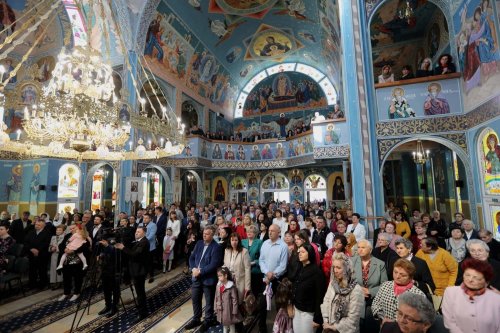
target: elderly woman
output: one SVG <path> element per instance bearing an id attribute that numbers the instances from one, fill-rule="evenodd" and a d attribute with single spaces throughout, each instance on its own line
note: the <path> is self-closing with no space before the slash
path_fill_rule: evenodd
<path id="1" fill-rule="evenodd" d="M 251 225 L 246 228 L 247 235 L 247 239 L 243 239 L 241 243 L 242 243 L 243 248 L 247 249 L 250 258 L 251 270 L 251 290 L 256 294 L 262 293 L 264 289 L 264 285 L 262 279 L 262 274 L 260 270 L 259 262 L 260 250 L 263 242 L 256 237 L 258 230 L 255 225 Z"/>
<path id="2" fill-rule="evenodd" d="M 429 268 L 436 288 L 435 291 L 436 296 L 443 296 L 445 287 L 454 286 L 457 277 L 458 269 L 458 265 L 457 263 L 450 253 L 443 249 L 438 247 L 437 239 L 430 237 L 422 240 L 422 248 L 417 252 L 416 257 L 424 260 L 427 264 Z"/>
<path id="3" fill-rule="evenodd" d="M 359 240 L 357 250 L 358 256 L 354 256 L 352 259 L 352 264 L 357 282 L 362 288 L 366 306 L 366 314 L 364 311 L 361 316 L 364 320 L 362 323 L 362 330 L 367 331 L 375 325 L 374 319 L 372 314 L 371 307 L 372 302 L 375 296 L 378 292 L 381 285 L 388 280 L 385 264 L 380 260 L 371 255 L 372 249 L 371 241 L 366 240 Z"/>
<path id="4" fill-rule="evenodd" d="M 486 243 L 480 240 L 473 239 L 466 242 L 466 246 L 469 253 L 472 258 L 485 262 L 487 262 L 493 267 L 494 273 L 493 277 L 490 281 L 490 286 L 500 291 L 500 263 L 490 257 L 490 249 Z M 463 275 L 462 266 L 459 266 L 458 274 L 457 278 L 456 285 L 461 285 L 463 281 Z"/>
<path id="5" fill-rule="evenodd" d="M 431 327 L 434 322 L 436 317 L 436 313 L 433 306 L 426 298 L 419 295 L 408 292 L 405 292 L 398 297 L 398 305 L 396 313 L 396 322 L 385 322 L 382 327 L 380 333 L 423 333 L 430 332 L 429 328 Z"/>
<path id="6" fill-rule="evenodd" d="M 384 322 L 389 321 L 394 321 L 396 318 L 396 314 L 398 306 L 398 297 L 405 292 L 408 292 L 424 296 L 426 295 L 414 284 L 413 278 L 416 271 L 415 265 L 408 260 L 399 258 L 394 264 L 393 273 L 393 281 L 388 281 L 382 284 L 372 303 L 372 311 L 374 316 L 380 319 Z"/>
<path id="7" fill-rule="evenodd" d="M 444 294 L 442 308 L 445 326 L 453 333 L 485 332 L 500 332 L 500 294 L 497 293 L 487 288 L 493 276 L 493 268 L 487 262 L 478 260 L 472 258 L 468 258 L 462 262 L 461 266 L 464 273 L 464 277 L 462 285 L 447 288 Z"/>
<path id="8" fill-rule="evenodd" d="M 321 306 L 321 312 L 323 316 L 323 332 L 331 332 L 354 333 L 360 332 L 359 319 L 364 313 L 365 302 L 362 289 L 356 281 L 355 273 L 350 261 L 349 257 L 342 253 L 338 253 L 333 256 L 332 267 L 332 277 L 329 284 Z"/>
<path id="9" fill-rule="evenodd" d="M 413 244 L 413 253 L 416 254 L 416 253 L 421 247 L 421 243 L 423 239 L 427 238 L 427 224 L 421 221 L 417 221 L 419 222 L 415 222 L 414 226 L 415 234 L 411 235 L 411 240 Z"/>
<path id="10" fill-rule="evenodd" d="M 399 257 L 410 261 L 416 266 L 416 271 L 413 278 L 415 283 L 424 294 L 430 299 L 429 287 L 432 292 L 436 289 L 427 263 L 423 260 L 413 255 L 412 250 L 412 243 L 409 239 L 399 238 L 396 242 L 396 252 Z"/>
<path id="11" fill-rule="evenodd" d="M 238 290 L 238 300 L 240 304 L 243 302 L 246 294 L 251 288 L 251 268 L 250 257 L 247 249 L 242 246 L 241 241 L 237 233 L 232 233 L 229 238 L 229 243 L 224 253 L 224 265 L 228 267 Z"/>
<path id="12" fill-rule="evenodd" d="M 387 221 L 385 226 L 385 230 L 384 230 L 390 237 L 390 242 L 389 247 L 393 250 L 395 250 L 395 240 L 399 237 L 396 233 L 396 223 L 392 221 Z"/>
<path id="13" fill-rule="evenodd" d="M 298 250 L 298 254 L 299 260 L 302 266 L 293 282 L 294 294 L 293 300 L 294 308 L 293 327 L 295 332 L 308 333 L 313 333 L 321 322 L 321 310 L 320 308 L 323 297 L 324 291 L 323 275 L 315 260 L 316 260 L 315 252 L 311 244 L 303 244 Z"/>

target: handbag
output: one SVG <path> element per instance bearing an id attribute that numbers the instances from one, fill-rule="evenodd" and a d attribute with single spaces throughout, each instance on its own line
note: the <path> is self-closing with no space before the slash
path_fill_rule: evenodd
<path id="1" fill-rule="evenodd" d="M 430 296 L 431 295 L 434 308 L 436 312 L 439 312 L 442 304 L 443 298 L 443 296 L 439 296 L 434 294 L 434 293 L 428 284 L 426 284 L 429 291 Z"/>

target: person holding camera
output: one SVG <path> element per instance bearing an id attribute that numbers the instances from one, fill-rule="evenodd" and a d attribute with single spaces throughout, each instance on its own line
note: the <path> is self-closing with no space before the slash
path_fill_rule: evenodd
<path id="1" fill-rule="evenodd" d="M 113 234 L 107 234 L 110 236 L 105 235 L 103 240 L 99 241 L 101 249 L 100 253 L 97 259 L 101 269 L 101 279 L 105 302 L 105 306 L 102 310 L 98 312 L 98 315 L 104 315 L 108 318 L 112 317 L 117 313 L 120 297 L 120 276 L 121 267 L 119 267 L 118 254 L 116 249 L 112 246 L 113 240 Z"/>
<path id="2" fill-rule="evenodd" d="M 146 318 L 148 313 L 146 303 L 145 281 L 148 269 L 144 259 L 145 258 L 150 255 L 150 245 L 148 240 L 146 237 L 146 229 L 144 228 L 138 227 L 135 233 L 135 241 L 130 248 L 125 246 L 123 243 L 117 243 L 113 246 L 121 251 L 129 257 L 129 267 L 130 275 L 133 281 L 137 296 L 137 308 L 139 315 L 137 319 L 136 317 L 135 324 Z"/>

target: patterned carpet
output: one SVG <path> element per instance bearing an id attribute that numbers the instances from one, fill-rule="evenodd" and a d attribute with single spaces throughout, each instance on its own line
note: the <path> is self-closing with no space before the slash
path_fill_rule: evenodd
<path id="1" fill-rule="evenodd" d="M 162 320 L 180 306 L 186 302 L 191 298 L 191 278 L 183 274 L 182 273 L 170 280 L 167 284 L 160 286 L 148 293 L 147 302 L 149 316 L 138 324 L 133 326 L 131 322 L 136 318 L 137 314 L 136 309 L 129 306 L 127 308 L 127 313 L 120 312 L 119 315 L 109 319 L 101 316 L 97 319 L 78 328 L 75 332 L 94 332 L 98 333 L 119 332 L 127 332 L 132 333 L 145 332 Z"/>
<path id="2" fill-rule="evenodd" d="M 74 314 L 78 305 L 78 301 L 72 302 L 67 299 L 61 302 L 56 300 L 61 296 L 59 295 L 38 303 L 19 310 L 2 317 L 0 320 L 0 332 L 10 332 L 23 333 L 32 332 L 55 322 L 67 316 Z M 149 298 L 154 295 L 159 291 L 164 289 L 185 279 L 185 275 L 179 274 L 171 279 L 166 285 L 159 286 L 147 292 L 148 300 L 148 305 L 151 306 Z M 103 299 L 103 293 L 99 290 L 92 296 L 91 304 L 95 304 Z M 86 307 L 90 291 L 86 290 L 81 293 L 83 300 L 80 308 Z M 122 290 L 129 288 L 128 286 L 124 286 Z M 169 302 L 173 301 L 170 298 Z M 189 289 L 190 285 L 186 288 Z M 94 322 L 100 322 L 99 320 Z"/>

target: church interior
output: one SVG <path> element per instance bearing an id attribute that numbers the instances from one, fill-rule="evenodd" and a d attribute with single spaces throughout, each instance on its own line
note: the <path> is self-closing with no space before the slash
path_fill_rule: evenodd
<path id="1" fill-rule="evenodd" d="M 274 203 L 293 204 L 359 214 L 368 239 L 377 239 L 374 235 L 393 207 L 399 207 L 408 219 L 415 210 L 432 215 L 436 210 L 447 223 L 455 222 L 456 212 L 472 221 L 474 230 L 486 230 L 500 242 L 500 0 L 112 0 L 0 0 L 0 220 L 10 224 L 28 214 L 30 221 L 40 218 L 56 226 L 88 211 L 94 216 L 104 213 L 114 228 L 123 216 L 134 216 L 139 210 L 176 205 L 184 213 L 193 206 L 200 221 L 212 216 L 213 210 L 236 204 L 246 210 Z M 191 277 L 184 273 L 185 262 L 174 258 L 174 268 L 146 285 L 149 316 L 136 323 L 119 304 L 116 317 L 98 316 L 105 299 L 100 289 L 78 301 L 60 300 L 62 288 L 28 288 L 28 267 L 8 265 L 0 247 L 0 316 L 0 332 L 183 332 L 192 317 Z M 133 288 L 123 283 L 121 297 L 124 308 L 133 308 Z M 11 271 L 19 277 L 18 283 L 2 278 Z M 209 332 L 224 331 L 218 325 Z M 90 270 L 83 282 L 89 284 Z"/>

